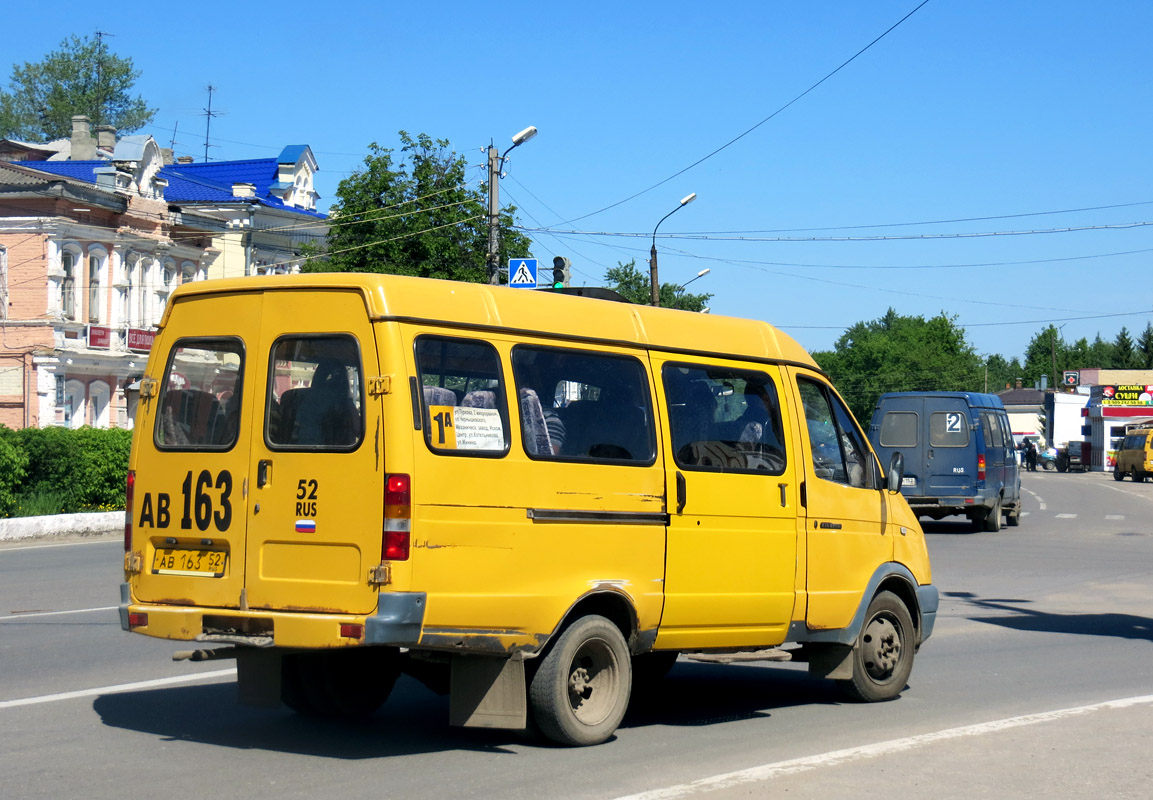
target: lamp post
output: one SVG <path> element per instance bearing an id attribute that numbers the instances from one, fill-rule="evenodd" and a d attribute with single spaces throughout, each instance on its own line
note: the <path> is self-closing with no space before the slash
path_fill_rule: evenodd
<path id="1" fill-rule="evenodd" d="M 654 228 L 652 239 L 652 245 L 650 255 L 651 306 L 660 307 L 659 293 L 657 251 L 655 244 L 655 239 L 657 231 L 661 223 L 670 216 L 684 206 L 696 199 L 696 193 L 694 192 L 685 197 L 680 201 L 679 205 L 663 217 L 661 219 Z"/>
<path id="2" fill-rule="evenodd" d="M 682 284 L 677 288 L 683 290 L 690 284 L 699 278 L 703 277 L 711 272 L 711 268 L 705 268 L 698 272 L 694 277 Z"/>
<path id="3" fill-rule="evenodd" d="M 499 256 L 499 199 L 498 182 L 505 159 L 511 150 L 534 137 L 538 132 L 536 127 L 531 126 L 512 136 L 512 144 L 502 155 L 492 143 L 487 150 L 488 162 L 488 241 L 487 264 L 490 285 L 500 285 Z"/>

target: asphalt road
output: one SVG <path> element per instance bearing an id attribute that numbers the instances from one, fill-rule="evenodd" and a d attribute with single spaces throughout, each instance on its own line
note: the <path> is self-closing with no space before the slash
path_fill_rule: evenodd
<path id="1" fill-rule="evenodd" d="M 122 633 L 115 610 L 122 552 L 118 539 L 0 547 L 0 795 L 4 798 L 107 798 L 193 795 L 220 798 L 363 797 L 648 798 L 780 796 L 807 798 L 878 794 L 940 798 L 1009 797 L 1149 797 L 1153 788 L 1153 484 L 1116 483 L 1103 474 L 1026 474 L 1025 514 L 1020 527 L 973 534 L 963 521 L 927 523 L 936 581 L 943 595 L 936 632 L 918 655 L 909 686 L 899 700 L 874 706 L 846 703 L 832 684 L 809 679 L 802 665 L 709 665 L 681 660 L 664 683 L 640 688 L 614 740 L 586 749 L 557 749 L 512 733 L 449 728 L 446 701 L 404 678 L 383 710 L 365 723 L 351 725 L 304 720 L 291 712 L 237 707 L 228 662 L 197 665 L 169 660 L 183 645 Z"/>

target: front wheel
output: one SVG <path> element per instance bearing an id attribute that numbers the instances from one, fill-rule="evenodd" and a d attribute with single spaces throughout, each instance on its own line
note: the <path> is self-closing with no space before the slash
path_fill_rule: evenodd
<path id="1" fill-rule="evenodd" d="M 1045 471 L 1054 471 L 1058 468 L 1055 463 L 1051 461 L 1045 461 L 1043 467 Z"/>
<path id="2" fill-rule="evenodd" d="M 1116 466 L 1113 472 L 1113 476 L 1114 480 L 1119 482 L 1123 480 L 1124 475 Z"/>
<path id="3" fill-rule="evenodd" d="M 915 634 L 910 613 L 904 603 L 893 593 L 885 591 L 877 594 L 870 603 L 863 626 L 854 649 L 852 675 L 851 679 L 838 682 L 852 698 L 867 702 L 876 702 L 895 699 L 904 688 L 912 669 L 915 646 Z"/>
<path id="4" fill-rule="evenodd" d="M 533 718 L 544 737 L 561 744 L 583 746 L 602 743 L 615 732 L 628 706 L 632 676 L 629 650 L 621 631 L 605 617 L 591 615 L 577 619 L 563 632 L 544 657 L 529 686 L 529 699 Z"/>

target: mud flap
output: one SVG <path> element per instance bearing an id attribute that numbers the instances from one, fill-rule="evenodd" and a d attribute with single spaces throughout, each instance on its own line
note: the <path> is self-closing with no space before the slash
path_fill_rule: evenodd
<path id="1" fill-rule="evenodd" d="M 281 705 L 281 682 L 283 657 L 281 653 L 267 650 L 243 648 L 237 652 L 237 676 L 238 702 L 242 705 L 266 708 L 275 708 Z"/>
<path id="2" fill-rule="evenodd" d="M 465 655 L 453 655 L 451 666 L 450 724 L 455 726 L 509 729 L 524 729 L 527 723 L 527 696 L 525 678 L 524 661 L 517 658 Z"/>
<path id="3" fill-rule="evenodd" d="M 852 678 L 853 672 L 853 660 L 854 648 L 849 645 L 834 644 L 821 646 L 810 645 L 805 648 L 809 650 L 809 674 L 814 677 L 838 680 L 847 680 Z"/>

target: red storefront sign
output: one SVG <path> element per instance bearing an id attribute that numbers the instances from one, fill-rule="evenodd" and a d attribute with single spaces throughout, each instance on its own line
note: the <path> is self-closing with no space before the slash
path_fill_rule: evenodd
<path id="1" fill-rule="evenodd" d="M 89 348 L 95 348 L 108 349 L 111 345 L 111 338 L 112 330 L 108 327 L 90 325 L 88 328 L 88 344 Z"/>
<path id="2" fill-rule="evenodd" d="M 151 348 L 155 337 L 155 331 L 143 329 L 137 329 L 129 328 L 127 336 L 127 346 L 129 350 L 148 352 Z"/>

